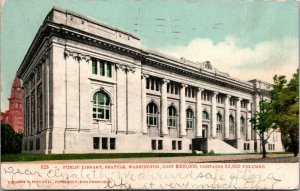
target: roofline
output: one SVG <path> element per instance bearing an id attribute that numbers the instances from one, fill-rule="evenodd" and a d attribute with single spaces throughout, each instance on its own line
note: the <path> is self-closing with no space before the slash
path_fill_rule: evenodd
<path id="1" fill-rule="evenodd" d="M 207 72 L 208 77 L 213 77 L 213 74 L 217 76 L 217 72 L 221 72 L 215 68 L 209 69 L 201 68 L 200 63 L 196 62 L 189 61 L 196 66 L 191 65 L 187 64 L 181 59 L 176 58 L 165 54 L 155 50 L 149 49 L 143 46 L 138 48 L 133 46 L 128 46 L 139 50 L 141 55 L 145 54 L 146 57 L 160 60 L 161 58 L 165 62 L 171 64 L 173 63 L 175 67 L 181 67 L 186 70 L 193 69 L 193 72 L 202 73 L 202 75 Z M 49 26 L 49 23 L 54 23 L 48 18 L 53 12 L 55 10 L 63 13 L 70 14 L 83 18 L 89 21 L 107 28 L 113 30 L 122 32 L 135 37 L 139 39 L 140 38 L 132 34 L 99 22 L 99 21 L 72 11 L 71 11 L 56 7 L 53 7 L 44 20 L 42 25 L 41 25 L 24 57 L 24 58 L 17 72 L 18 78 L 24 70 L 26 60 L 33 49 L 36 48 L 36 43 L 41 35 L 43 35 L 43 31 Z M 245 88 L 253 88 L 253 82 L 249 81 L 243 81 L 236 78 L 229 76 L 231 75 L 226 76 L 218 75 L 218 78 L 226 79 L 237 85 L 241 85 Z M 154 58 L 157 56 L 159 58 Z M 198 65 L 200 67 L 195 67 Z M 123 44 L 127 46 L 129 45 Z"/>
<path id="2" fill-rule="evenodd" d="M 75 12 L 71 10 L 65 9 L 55 6 L 54 5 L 52 9 L 49 13 L 49 14 L 53 12 L 54 10 L 58 11 L 62 13 L 71 14 L 69 15 L 77 16 L 95 24 L 99 25 L 108 29 L 121 32 L 134 38 L 140 40 L 140 37 L 136 35 L 122 29 L 114 27 L 108 24 L 99 21 L 91 17 L 83 15 L 79 13 Z"/>

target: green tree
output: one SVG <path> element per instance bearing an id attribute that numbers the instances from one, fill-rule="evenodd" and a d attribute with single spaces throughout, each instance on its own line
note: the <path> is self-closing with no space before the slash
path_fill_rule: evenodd
<path id="1" fill-rule="evenodd" d="M 23 134 L 21 133 L 15 133 L 11 126 L 6 124 L 1 124 L 1 152 L 2 154 L 11 153 L 20 153 L 22 149 L 22 142 Z"/>
<path id="2" fill-rule="evenodd" d="M 262 100 L 259 104 L 259 111 L 258 111 L 255 113 L 254 114 L 250 120 L 256 133 L 258 133 L 259 136 L 261 141 L 262 148 L 262 152 L 263 158 L 266 158 L 266 145 L 271 134 L 270 132 L 268 135 L 268 132 L 276 129 L 276 127 L 274 123 L 274 115 L 275 115 L 271 102 L 266 101 Z"/>
<path id="3" fill-rule="evenodd" d="M 271 95 L 272 103 L 274 110 L 276 114 L 274 120 L 279 127 L 284 137 L 286 138 L 285 143 L 288 144 L 286 147 L 295 154 L 293 156 L 297 156 L 299 152 L 299 130 L 298 125 L 299 127 L 299 120 L 298 122 L 299 116 L 299 73 L 297 69 L 297 72 L 293 75 L 292 79 L 288 82 L 285 76 L 281 75 L 275 75 L 273 79 L 274 79 L 274 86 Z"/>

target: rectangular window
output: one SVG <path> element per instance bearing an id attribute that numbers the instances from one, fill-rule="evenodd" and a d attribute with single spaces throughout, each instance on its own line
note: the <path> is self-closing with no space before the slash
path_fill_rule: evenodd
<path id="1" fill-rule="evenodd" d="M 111 63 L 106 63 L 107 65 L 107 77 L 111 78 L 112 76 L 112 68 Z"/>
<path id="2" fill-rule="evenodd" d="M 151 143 L 152 150 L 156 150 L 156 140 L 152 140 Z"/>
<path id="3" fill-rule="evenodd" d="M 27 141 L 25 141 L 24 148 L 25 151 L 29 150 L 28 149 Z"/>
<path id="4" fill-rule="evenodd" d="M 192 144 L 189 144 L 189 150 L 192 150 Z"/>
<path id="5" fill-rule="evenodd" d="M 236 103 L 234 98 L 230 98 L 230 106 L 235 106 Z"/>
<path id="6" fill-rule="evenodd" d="M 273 150 L 275 150 L 275 144 L 273 144 Z"/>
<path id="7" fill-rule="evenodd" d="M 99 145 L 100 141 L 98 140 L 101 138 L 97 137 L 93 137 L 93 148 L 95 149 L 99 149 Z"/>
<path id="8" fill-rule="evenodd" d="M 248 143 L 247 146 L 247 150 L 250 150 L 250 143 Z"/>
<path id="9" fill-rule="evenodd" d="M 110 149 L 113 150 L 116 148 L 116 144 L 115 146 L 116 142 L 116 139 L 114 138 L 110 138 Z"/>
<path id="10" fill-rule="evenodd" d="M 97 74 L 97 60 L 96 59 L 92 59 L 92 74 Z"/>
<path id="11" fill-rule="evenodd" d="M 40 150 L 40 139 L 38 139 L 40 138 L 36 139 L 36 150 Z"/>
<path id="12" fill-rule="evenodd" d="M 203 91 L 201 95 L 201 99 L 204 101 L 210 101 L 209 93 L 205 91 Z"/>
<path id="13" fill-rule="evenodd" d="M 152 79 L 150 81 L 150 89 L 153 90 L 155 89 L 155 81 L 156 80 Z"/>
<path id="14" fill-rule="evenodd" d="M 150 89 L 150 79 L 148 78 L 146 78 L 146 89 Z"/>
<path id="15" fill-rule="evenodd" d="M 172 141 L 172 150 L 176 150 L 176 141 Z"/>
<path id="16" fill-rule="evenodd" d="M 102 149 L 103 149 L 107 150 L 108 148 L 108 138 L 102 138 Z"/>
<path id="17" fill-rule="evenodd" d="M 241 108 L 246 108 L 246 101 L 242 100 L 244 101 L 241 101 Z"/>
<path id="18" fill-rule="evenodd" d="M 244 143 L 244 150 L 248 149 L 246 147 L 246 143 Z"/>
<path id="19" fill-rule="evenodd" d="M 33 149 L 33 140 L 30 140 L 29 151 L 32 151 Z"/>
<path id="20" fill-rule="evenodd" d="M 179 93 L 179 88 L 177 84 L 175 86 L 175 95 L 178 95 Z"/>
<path id="21" fill-rule="evenodd" d="M 182 141 L 178 141 L 178 150 L 182 150 Z"/>
<path id="22" fill-rule="evenodd" d="M 156 91 L 160 91 L 160 81 L 156 80 Z"/>
<path id="23" fill-rule="evenodd" d="M 162 150 L 163 148 L 163 141 L 162 140 L 158 140 L 158 150 Z"/>
<path id="24" fill-rule="evenodd" d="M 104 61 L 100 61 L 100 76 L 105 76 L 105 65 Z"/>

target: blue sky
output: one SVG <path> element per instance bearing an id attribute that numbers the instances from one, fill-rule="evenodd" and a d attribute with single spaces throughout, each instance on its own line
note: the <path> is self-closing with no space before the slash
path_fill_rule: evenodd
<path id="1" fill-rule="evenodd" d="M 234 77 L 244 80 L 248 80 L 258 78 L 272 83 L 272 76 L 277 73 L 289 76 L 298 68 L 298 34 L 299 18 L 298 13 L 299 2 L 278 0 L 279 1 L 222 0 L 128 0 L 8 0 L 1 8 L 2 19 L 1 36 L 1 72 L 2 94 L 1 98 L 2 104 L 1 108 L 7 108 L 7 99 L 10 93 L 10 88 L 16 72 L 24 56 L 47 13 L 55 6 L 71 10 L 96 19 L 112 26 L 123 29 L 140 36 L 142 44 L 146 47 L 158 50 L 176 57 L 184 57 L 191 60 L 198 61 L 210 60 L 214 66 L 225 72 L 229 73 Z"/>

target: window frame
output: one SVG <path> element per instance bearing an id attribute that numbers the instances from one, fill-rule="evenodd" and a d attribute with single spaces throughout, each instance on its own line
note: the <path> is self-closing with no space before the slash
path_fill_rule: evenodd
<path id="1" fill-rule="evenodd" d="M 204 90 L 201 94 L 201 100 L 208 102 L 210 101 L 210 96 L 209 92 L 205 91 Z"/>
<path id="2" fill-rule="evenodd" d="M 209 113 L 205 110 L 203 111 L 202 112 L 202 120 L 209 121 Z M 205 117 L 206 116 L 208 117 Z"/>
<path id="3" fill-rule="evenodd" d="M 189 109 L 186 109 L 186 129 L 193 129 L 194 127 L 194 113 L 192 109 L 191 108 L 187 108 Z"/>
<path id="4" fill-rule="evenodd" d="M 233 107 L 237 106 L 236 105 L 236 100 L 234 98 L 230 98 L 229 103 L 230 101 L 230 106 Z"/>
<path id="5" fill-rule="evenodd" d="M 96 150 L 100 149 L 100 138 L 98 137 L 93 137 L 93 149 Z"/>
<path id="6" fill-rule="evenodd" d="M 109 62 L 105 62 L 106 66 L 106 72 L 107 70 L 106 74 L 108 75 L 105 75 L 109 78 L 113 77 L 112 76 L 112 64 Z"/>
<path id="7" fill-rule="evenodd" d="M 235 125 L 234 118 L 231 114 L 229 117 L 229 133 L 233 133 L 234 135 L 235 131 L 235 127 L 234 129 Z"/>
<path id="8" fill-rule="evenodd" d="M 147 106 L 146 110 L 147 120 L 147 126 L 158 127 L 158 109 L 157 105 L 153 102 L 150 102 Z M 150 109 L 151 105 L 153 107 L 152 110 L 153 111 L 151 114 L 151 107 Z M 153 124 L 150 123 L 151 119 L 153 120 Z"/>
<path id="9" fill-rule="evenodd" d="M 243 134 L 245 134 L 245 120 L 243 116 L 240 118 L 240 132 Z"/>
<path id="10" fill-rule="evenodd" d="M 172 105 L 168 107 L 168 110 L 167 123 L 168 128 L 177 128 L 177 112 L 176 108 Z"/>
<path id="11" fill-rule="evenodd" d="M 218 132 L 222 132 L 222 126 L 223 118 L 221 114 L 219 113 L 217 113 L 217 126 L 216 131 Z"/>
<path id="12" fill-rule="evenodd" d="M 96 92 L 95 92 L 93 96 L 93 105 L 92 116 L 94 120 L 99 121 L 110 121 L 111 119 L 111 99 L 109 95 L 105 92 L 101 90 Z M 101 97 L 98 97 L 102 95 L 103 97 L 103 104 L 101 104 Z M 102 113 L 100 112 L 103 112 L 103 116 L 102 118 Z"/>
<path id="13" fill-rule="evenodd" d="M 97 59 L 93 58 L 91 59 L 92 61 L 92 74 L 93 74 L 97 75 L 98 73 L 98 64 Z"/>

